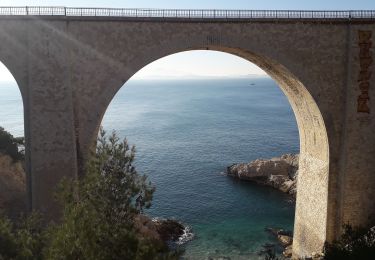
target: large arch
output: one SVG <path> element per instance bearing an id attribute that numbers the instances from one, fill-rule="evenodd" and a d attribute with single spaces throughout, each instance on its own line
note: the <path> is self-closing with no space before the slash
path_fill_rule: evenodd
<path id="1" fill-rule="evenodd" d="M 150 63 L 160 58 L 180 52 L 192 50 L 212 50 L 219 51 L 239 56 L 263 69 L 266 73 L 274 79 L 286 96 L 294 112 L 298 126 L 300 143 L 300 165 L 298 179 L 298 187 L 295 219 L 294 238 L 295 242 L 293 246 L 294 252 L 300 256 L 307 255 L 311 252 L 317 252 L 321 251 L 324 243 L 330 236 L 328 228 L 328 213 L 329 197 L 328 193 L 329 167 L 329 148 L 328 137 L 326 127 L 321 113 L 316 102 L 303 83 L 284 66 L 280 63 L 265 56 L 256 54 L 239 48 L 234 48 L 211 45 L 200 48 L 195 48 L 179 50 L 162 56 L 157 56 L 145 61 L 134 68 L 130 74 L 128 70 L 124 72 L 128 79 L 132 76 L 139 70 Z M 95 126 L 92 130 L 90 136 L 91 149 L 93 148 L 100 125 L 106 109 L 117 92 L 123 85 L 126 81 L 113 88 L 106 89 L 106 93 L 103 97 L 105 101 L 98 104 L 100 107 L 98 111 L 99 113 L 96 119 Z M 87 158 L 90 149 L 87 149 L 82 157 Z"/>
<path id="2" fill-rule="evenodd" d="M 2 158 L 3 170 L 1 178 L 2 179 L 1 184 L 3 189 L 0 195 L 5 197 L 0 199 L 2 204 L 4 213 L 13 219 L 16 218 L 30 210 L 30 187 L 28 183 L 30 179 L 27 173 L 27 168 L 25 167 L 29 153 L 29 146 L 25 141 L 24 146 L 25 162 L 20 162 L 8 161 L 6 157 Z M 19 93 L 11 93 L 10 98 L 14 98 L 10 107 L 12 110 L 8 112 L 12 116 L 19 116 L 18 113 L 22 113 L 22 119 L 13 119 L 14 121 L 9 125 L 1 120 L 0 126 L 15 137 L 24 137 L 26 129 L 25 124 L 25 115 L 26 111 L 25 102 L 25 96 L 24 89 L 20 87 L 20 83 L 14 75 L 17 75 L 4 63 L 0 61 L 0 69 L 5 75 L 5 80 L 0 78 L 0 89 L 3 87 L 9 89 L 0 92 L 0 97 L 2 93 L 10 91 L 10 87 Z M 14 124 L 20 123 L 21 129 L 20 128 Z M 20 110 L 15 106 L 21 105 Z M 11 119 L 5 116 L 5 120 L 9 120 Z"/>

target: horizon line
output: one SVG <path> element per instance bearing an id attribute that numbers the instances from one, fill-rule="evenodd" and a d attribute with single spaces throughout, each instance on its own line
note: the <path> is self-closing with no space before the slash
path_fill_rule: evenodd
<path id="1" fill-rule="evenodd" d="M 178 76 L 174 77 L 172 76 L 168 76 L 142 77 L 130 77 L 125 83 L 131 80 L 135 80 L 139 81 L 144 80 L 205 80 L 232 79 L 236 79 L 257 78 L 272 78 L 267 74 L 251 74 L 247 75 L 240 75 L 220 76 L 200 75 L 186 76 L 182 76 L 182 77 Z M 0 78 L 0 84 L 3 83 L 14 83 L 18 85 L 16 81 L 14 80 L 1 80 Z"/>

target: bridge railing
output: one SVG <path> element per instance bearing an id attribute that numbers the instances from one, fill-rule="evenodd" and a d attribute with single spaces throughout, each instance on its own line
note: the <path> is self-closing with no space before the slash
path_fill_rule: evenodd
<path id="1" fill-rule="evenodd" d="M 281 19 L 375 19 L 375 10 L 332 11 L 309 11 L 287 10 L 215 10 L 161 9 L 139 9 L 117 8 L 86 8 L 64 7 L 28 6 L 27 6 L 25 7 L 0 7 L 0 15 L 19 15 L 42 16 L 63 16 L 102 17 L 157 18 L 172 18 L 195 19 Z"/>

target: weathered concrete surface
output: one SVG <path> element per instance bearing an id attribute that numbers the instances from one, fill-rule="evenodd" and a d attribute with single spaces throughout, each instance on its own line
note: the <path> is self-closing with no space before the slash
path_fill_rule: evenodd
<path id="1" fill-rule="evenodd" d="M 297 119 L 300 138 L 300 164 L 293 250 L 295 256 L 302 256 L 321 251 L 324 241 L 330 241 L 340 234 L 342 222 L 366 226 L 375 214 L 375 206 L 373 200 L 375 196 L 375 137 L 373 133 L 375 117 L 374 65 L 365 67 L 371 73 L 370 88 L 361 91 L 358 85 L 358 75 L 361 67 L 373 57 L 372 45 L 364 54 L 358 43 L 359 30 L 370 32 L 372 42 L 375 37 L 375 23 L 371 21 L 353 23 L 342 21 L 285 21 L 213 22 L 145 21 L 98 18 L 34 17 L 19 18 L 1 17 L 0 22 L 0 59 L 9 69 L 17 80 L 23 96 L 25 112 L 25 131 L 27 146 L 27 165 L 32 208 L 43 211 L 51 218 L 58 214 L 58 208 L 52 197 L 53 189 L 63 176 L 74 177 L 80 172 L 95 141 L 100 123 L 108 105 L 116 93 L 127 80 L 140 69 L 151 62 L 167 55 L 188 50 L 208 49 L 221 51 L 240 56 L 258 65 L 274 78 L 288 98 Z M 368 104 L 370 113 L 358 112 L 358 95 L 369 94 Z"/>

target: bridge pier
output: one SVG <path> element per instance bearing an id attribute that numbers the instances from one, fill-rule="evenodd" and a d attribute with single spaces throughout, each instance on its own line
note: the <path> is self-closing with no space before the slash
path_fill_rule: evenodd
<path id="1" fill-rule="evenodd" d="M 27 85 L 24 97 L 25 111 L 25 126 L 27 153 L 28 188 L 31 195 L 29 203 L 32 209 L 41 212 L 46 219 L 58 219 L 60 215 L 60 206 L 55 198 L 56 187 L 62 178 L 77 178 L 77 160 L 76 141 L 73 99 L 73 93 L 71 83 L 71 69 L 69 65 L 70 45 L 59 33 L 66 30 L 66 23 L 48 24 L 37 20 L 31 26 L 27 25 L 27 31 L 23 43 L 27 51 Z"/>

